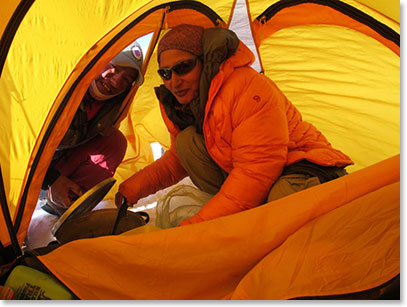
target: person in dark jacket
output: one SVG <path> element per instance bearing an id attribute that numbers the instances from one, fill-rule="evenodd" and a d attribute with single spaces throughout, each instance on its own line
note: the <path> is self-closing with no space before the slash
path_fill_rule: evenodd
<path id="1" fill-rule="evenodd" d="M 134 84 L 140 86 L 144 81 L 142 72 L 143 54 L 139 44 L 135 41 L 109 62 L 109 63 L 92 82 L 83 99 L 67 131 L 59 145 L 55 153 L 42 185 L 42 194 L 46 193 L 46 202 L 41 207 L 50 214 L 60 215 L 72 204 L 73 200 L 100 182 L 114 175 L 116 169 L 123 159 L 127 148 L 127 142 L 125 136 L 114 126 L 120 114 L 124 100 L 130 89 Z"/>

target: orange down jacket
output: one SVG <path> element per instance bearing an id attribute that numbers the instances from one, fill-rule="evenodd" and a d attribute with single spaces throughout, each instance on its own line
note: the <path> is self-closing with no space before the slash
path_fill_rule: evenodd
<path id="1" fill-rule="evenodd" d="M 285 166 L 305 159 L 320 165 L 341 167 L 354 163 L 348 156 L 333 148 L 324 136 L 311 124 L 302 120 L 301 114 L 269 78 L 257 72 L 249 66 L 254 60 L 254 55 L 241 41 L 236 53 L 221 64 L 219 72 L 212 79 L 205 110 L 203 129 L 207 150 L 213 160 L 229 174 L 219 192 L 194 216 L 183 221 L 181 225 L 199 222 L 235 213 L 252 208 L 264 202 L 272 185 L 280 175 Z M 161 158 L 132 176 L 120 185 L 119 192 L 127 198 L 130 203 L 135 203 L 140 199 L 178 182 L 188 175 L 181 165 L 176 153 L 175 138 L 179 130 L 166 115 L 161 105 L 162 115 L 171 135 L 171 147 Z"/>

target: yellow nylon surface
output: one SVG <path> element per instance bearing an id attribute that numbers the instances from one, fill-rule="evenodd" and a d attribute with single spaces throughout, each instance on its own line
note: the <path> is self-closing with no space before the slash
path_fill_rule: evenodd
<path id="1" fill-rule="evenodd" d="M 232 298 L 231 294 L 236 290 L 237 298 L 250 299 L 282 299 L 300 295 L 322 295 L 361 291 L 380 285 L 397 275 L 400 269 L 400 255 L 397 245 L 400 236 L 399 221 L 399 155 L 372 166 L 330 182 L 302 191 L 268 204 L 236 214 L 196 224 L 132 235 L 103 237 L 73 241 L 41 257 L 41 261 L 81 299 L 213 299 Z M 273 272 L 284 277 L 281 281 L 285 291 L 269 290 L 279 281 L 273 278 Z M 315 283 L 309 282 L 313 273 Z M 355 239 L 352 234 L 361 236 Z"/>
<path id="2" fill-rule="evenodd" d="M 359 2 L 367 6 L 368 6 L 382 14 L 390 18 L 399 23 L 400 23 L 400 3 L 403 1 L 395 0 L 359 0 L 354 2 Z"/>
<path id="3" fill-rule="evenodd" d="M 135 7 L 142 5 L 144 1 L 127 1 L 127 7 L 118 8 L 116 2 L 86 1 L 69 1 L 61 3 L 53 1 L 41 0 L 34 3 L 21 24 L 12 44 L 3 70 L 0 82 L 0 97 L 2 118 L 0 140 L 2 146 L 0 152 L 3 175 L 6 185 L 6 191 L 12 216 L 18 200 L 21 184 L 27 170 L 30 166 L 29 159 L 34 145 L 47 115 L 60 89 L 82 56 L 104 35 L 131 12 L 129 5 Z"/>
<path id="4" fill-rule="evenodd" d="M 396 0 L 360 0 L 356 1 L 352 0 L 341 0 L 341 2 L 345 3 L 352 6 L 373 17 L 379 21 L 392 28 L 398 33 L 400 33 L 400 2 Z M 253 20 L 263 13 L 267 7 L 279 2 L 278 0 L 261 1 L 253 0 L 248 0 L 251 15 Z"/>
<path id="5" fill-rule="evenodd" d="M 279 31 L 264 41 L 259 49 L 266 75 L 273 79 L 286 95 L 302 113 L 304 119 L 312 123 L 326 136 L 333 146 L 348 154 L 356 164 L 347 170 L 353 171 L 367 166 L 400 152 L 400 125 L 399 121 L 400 111 L 400 59 L 396 54 L 372 38 L 351 29 L 337 26 L 313 25 L 287 28 Z"/>
<path id="6" fill-rule="evenodd" d="M 400 269 L 400 206 L 400 183 L 397 182 L 359 198 L 348 204 L 312 221 L 288 238 L 284 243 L 258 263 L 242 280 L 229 299 L 287 299 L 299 297 L 346 294 L 377 287 L 383 283 L 382 276 L 386 275 L 390 279 L 398 274 Z"/>

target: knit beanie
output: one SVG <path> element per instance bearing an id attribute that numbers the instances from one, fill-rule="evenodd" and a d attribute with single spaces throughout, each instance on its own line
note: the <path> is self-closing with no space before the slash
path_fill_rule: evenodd
<path id="1" fill-rule="evenodd" d="M 128 46 L 120 53 L 116 57 L 111 60 L 112 63 L 118 66 L 124 67 L 128 67 L 136 69 L 138 73 L 137 79 L 135 80 L 137 85 L 140 86 L 144 80 L 143 75 L 141 70 L 143 62 L 143 53 L 141 47 L 138 42 L 134 42 Z"/>
<path id="2" fill-rule="evenodd" d="M 165 34 L 160 41 L 158 45 L 157 52 L 157 60 L 160 61 L 160 56 L 162 52 L 171 49 L 176 49 L 184 51 L 192 54 L 196 56 L 202 55 L 203 49 L 202 44 L 202 40 L 204 28 L 200 26 L 194 25 L 182 24 L 175 27 Z"/>

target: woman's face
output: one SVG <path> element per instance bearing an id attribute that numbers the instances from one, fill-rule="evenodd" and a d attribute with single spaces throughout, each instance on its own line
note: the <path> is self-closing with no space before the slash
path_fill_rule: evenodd
<path id="1" fill-rule="evenodd" d="M 202 66 L 201 60 L 197 59 L 196 64 L 193 69 L 189 72 L 185 74 L 181 75 L 176 75 L 178 74 L 171 69 L 171 78 L 168 80 L 163 80 L 165 86 L 176 98 L 180 104 L 189 104 L 194 98 L 198 97 L 199 91 L 199 83 Z M 172 66 L 185 60 L 189 60 L 195 58 L 195 56 L 187 52 L 175 49 L 169 49 L 161 53 L 160 58 L 159 68 L 171 68 Z"/>

